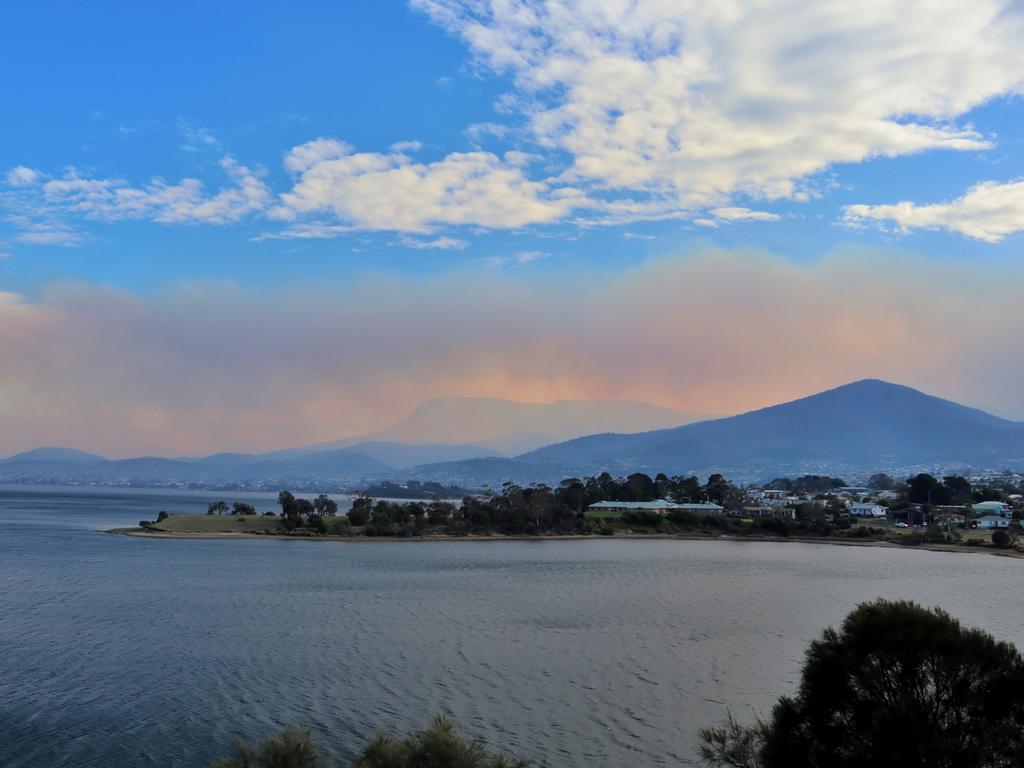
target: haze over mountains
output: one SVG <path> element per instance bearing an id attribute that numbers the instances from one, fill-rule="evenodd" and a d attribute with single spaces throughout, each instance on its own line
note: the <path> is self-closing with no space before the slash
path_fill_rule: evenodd
<path id="1" fill-rule="evenodd" d="M 995 469 L 1024 464 L 1024 425 L 905 387 L 876 380 L 864 380 L 794 401 L 735 416 L 640 432 L 634 427 L 686 422 L 685 414 L 640 403 L 566 402 L 538 405 L 460 398 L 429 401 L 407 418 L 369 439 L 353 439 L 260 455 L 222 454 L 193 459 L 144 458 L 109 461 L 93 454 L 57 448 L 36 449 L 0 462 L 0 479 L 48 479 L 71 482 L 212 482 L 318 480 L 342 484 L 384 479 L 424 479 L 472 486 L 512 480 L 519 482 L 550 481 L 604 471 L 680 474 L 720 472 L 741 481 L 812 472 L 854 476 L 876 471 L 918 467 Z M 584 423 L 633 426 L 632 431 L 606 431 L 535 447 L 542 436 L 572 434 Z M 510 459 L 494 448 L 531 447 Z M 431 435 L 441 442 L 412 442 Z"/>
<path id="2" fill-rule="evenodd" d="M 238 482 L 242 481 L 328 478 L 343 480 L 390 478 L 419 465 L 515 454 L 555 442 L 600 431 L 648 429 L 694 422 L 698 417 L 646 403 L 626 401 L 557 401 L 550 403 L 522 403 L 494 398 L 452 398 L 428 400 L 403 420 L 374 434 L 260 454 L 222 453 L 201 457 L 168 458 L 152 457 L 113 460 L 94 454 L 63 448 L 41 448 L 19 454 L 0 462 L 0 479 L 47 479 L 72 482 Z"/>
<path id="3" fill-rule="evenodd" d="M 641 402 L 605 400 L 565 400 L 548 403 L 525 403 L 495 398 L 445 397 L 423 402 L 412 414 L 391 426 L 368 436 L 312 445 L 303 450 L 325 450 L 346 448 L 361 442 L 380 442 L 416 445 L 429 444 L 466 445 L 487 449 L 473 456 L 501 455 L 512 456 L 553 443 L 600 432 L 637 432 L 682 425 L 707 418 Z M 451 460 L 446 456 L 433 461 Z"/>

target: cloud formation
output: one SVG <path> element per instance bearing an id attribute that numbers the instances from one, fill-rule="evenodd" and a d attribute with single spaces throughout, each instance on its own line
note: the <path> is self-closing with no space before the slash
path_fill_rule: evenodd
<path id="1" fill-rule="evenodd" d="M 513 229 L 569 221 L 584 225 L 684 219 L 705 226 L 778 221 L 781 214 L 765 210 L 765 202 L 799 204 L 823 193 L 823 173 L 839 165 L 930 151 L 977 151 L 994 147 L 997 137 L 983 133 L 968 121 L 970 111 L 997 98 L 1024 94 L 1024 5 L 1014 0 L 975 0 L 971 2 L 806 0 L 711 3 L 691 0 L 409 0 L 414 8 L 468 45 L 475 64 L 511 83 L 496 105 L 499 119 L 465 127 L 466 150 L 422 160 L 424 145 L 413 136 L 382 151 L 360 151 L 338 138 L 320 137 L 286 151 L 283 163 L 292 185 L 272 193 L 259 173 L 226 156 L 221 163 L 230 184 L 210 193 L 198 179 L 137 184 L 118 178 L 91 178 L 72 170 L 57 179 L 21 165 L 7 171 L 0 202 L 23 242 L 73 245 L 81 240 L 76 219 L 228 224 L 258 213 L 276 222 L 265 238 L 321 238 L 368 230 L 421 235 L 457 229 Z M 984 183 L 953 204 L 931 205 L 853 206 L 844 212 L 846 224 L 893 220 L 901 230 L 942 226 L 992 243 L 1021 227 L 1015 185 Z M 182 150 L 222 151 L 219 141 L 206 129 L 178 120 Z M 447 239 L 409 240 L 412 249 L 429 241 L 452 247 L 457 231 Z M 491 152 L 498 141 L 522 151 Z M 958 222 L 947 227 L 938 220 L 948 212 Z"/>
<path id="2" fill-rule="evenodd" d="M 1024 7 L 1004 0 L 979 0 L 970 3 L 892 2 L 849 3 L 842 0 L 781 0 L 765 3 L 709 3 L 696 0 L 610 0 L 597 4 L 580 0 L 412 0 L 412 5 L 465 41 L 483 65 L 513 77 L 517 88 L 504 105 L 527 116 L 537 144 L 572 157 L 563 180 L 648 198 L 664 212 L 727 206 L 737 197 L 803 199 L 808 179 L 832 165 L 936 149 L 973 150 L 989 147 L 991 140 L 955 119 L 997 95 L 1020 92 L 1024 78 Z"/>
<path id="3" fill-rule="evenodd" d="M 866 376 L 882 377 L 1021 418 L 1019 385 L 1024 369 L 1016 350 L 1024 309 L 1016 295 L 1024 276 L 1022 264 L 991 272 L 899 253 L 847 252 L 805 265 L 760 252 L 709 251 L 656 260 L 610 275 L 479 269 L 429 278 L 366 274 L 343 285 L 316 284 L 255 294 L 231 285 L 192 283 L 149 298 L 93 284 L 52 286 L 36 301 L 0 293 L 0 424 L 0 454 L 43 444 L 68 444 L 118 455 L 271 449 L 369 432 L 396 421 L 425 399 L 445 395 L 499 396 L 531 402 L 567 398 L 606 398 L 648 401 L 691 412 L 731 413 L 786 400 Z M 1000 312 L 976 312 L 981 300 Z"/>
<path id="4" fill-rule="evenodd" d="M 8 172 L 6 179 L 10 190 L 4 192 L 0 200 L 10 212 L 5 218 L 21 231 L 16 239 L 26 243 L 72 245 L 82 240 L 73 225 L 78 220 L 95 220 L 107 222 L 144 219 L 164 224 L 222 224 L 236 222 L 269 206 L 272 200 L 271 191 L 255 171 L 226 156 L 218 163 L 231 184 L 212 194 L 206 192 L 202 181 L 188 177 L 173 185 L 157 178 L 143 186 L 133 186 L 123 179 L 89 177 L 71 168 L 61 177 L 47 179 L 43 172 L 19 166 Z"/>
<path id="5" fill-rule="evenodd" d="M 870 224 L 881 226 L 890 221 L 900 233 L 906 234 L 913 229 L 943 229 L 960 233 L 968 237 L 992 243 L 1001 241 L 1005 236 L 1024 230 L 1024 179 L 1012 182 L 1002 183 L 990 181 L 981 183 L 971 188 L 961 197 L 949 202 L 923 205 L 905 201 L 894 204 L 872 205 L 849 205 L 844 210 L 843 222 L 852 227 L 861 227 Z"/>
<path id="6" fill-rule="evenodd" d="M 508 153 L 502 157 L 486 152 L 452 153 L 433 163 L 414 162 L 403 150 L 389 153 L 355 153 L 343 142 L 321 138 L 293 149 L 284 161 L 287 168 L 299 175 L 292 190 L 281 195 L 281 205 L 272 212 L 275 217 L 289 222 L 303 216 L 328 214 L 353 229 L 425 233 L 447 225 L 468 225 L 489 228 L 513 228 L 559 220 L 586 202 L 583 194 L 574 188 L 530 180 L 525 173 L 525 158 L 519 153 Z"/>

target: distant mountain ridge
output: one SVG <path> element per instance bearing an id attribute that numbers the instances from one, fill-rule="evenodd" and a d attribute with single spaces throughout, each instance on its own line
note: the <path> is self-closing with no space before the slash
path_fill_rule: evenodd
<path id="1" fill-rule="evenodd" d="M 59 447 L 42 447 L 12 455 L 6 461 L 12 462 L 58 462 L 72 464 L 85 464 L 108 460 L 104 456 L 79 450 Z"/>
<path id="2" fill-rule="evenodd" d="M 677 426 L 706 418 L 642 402 L 607 400 L 563 400 L 546 403 L 523 403 L 504 399 L 445 397 L 427 401 L 416 408 L 412 414 L 393 425 L 374 434 L 371 439 L 406 443 L 443 442 L 484 446 L 497 454 L 514 455 L 556 442 L 604 431 L 640 431 Z"/>
<path id="3" fill-rule="evenodd" d="M 363 481 L 419 479 L 466 485 L 557 481 L 565 477 L 607 471 L 620 475 L 635 471 L 672 474 L 721 472 L 740 481 L 809 473 L 844 475 L 913 467 L 976 468 L 991 469 L 1024 464 L 1024 425 L 906 387 L 877 380 L 863 380 L 793 401 L 734 416 L 669 428 L 627 433 L 608 431 L 553 443 L 508 458 L 480 445 L 436 442 L 417 444 L 380 440 L 353 440 L 257 455 L 226 453 L 196 458 L 172 459 L 148 457 L 114 460 L 72 449 L 46 448 L 25 452 L 0 462 L 0 480 L 71 482 L 259 482 L 322 481 L 349 485 Z M 467 413 L 466 403 L 456 403 L 454 411 L 435 405 L 410 422 L 417 428 L 444 420 L 444 414 Z M 650 418 L 667 417 L 653 405 Z M 417 436 L 406 420 L 405 435 Z"/>
<path id="4" fill-rule="evenodd" d="M 541 448 L 516 457 L 519 461 L 594 466 L 611 463 L 617 466 L 683 471 L 689 468 L 730 467 L 763 468 L 766 473 L 803 464 L 819 463 L 867 468 L 942 462 L 994 466 L 1001 462 L 1024 460 L 1024 425 L 906 387 L 869 378 L 811 396 L 727 418 L 711 420 L 676 428 L 636 434 L 606 434 L 589 436 Z"/>

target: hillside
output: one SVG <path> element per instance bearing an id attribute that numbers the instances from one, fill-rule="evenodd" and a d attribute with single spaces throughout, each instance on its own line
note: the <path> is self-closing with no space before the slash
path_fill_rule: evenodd
<path id="1" fill-rule="evenodd" d="M 105 457 L 98 454 L 73 449 L 57 447 L 42 447 L 16 454 L 4 460 L 0 463 L 42 462 L 75 465 L 88 464 L 107 461 Z"/>
<path id="2" fill-rule="evenodd" d="M 933 464 L 963 464 L 990 467 L 1024 459 L 1024 424 L 1013 422 L 906 387 L 876 380 L 864 380 L 794 401 L 731 417 L 638 434 L 600 434 L 556 444 L 516 457 L 523 461 L 573 466 L 639 468 L 677 472 L 710 468 L 746 468 L 770 474 L 812 465 L 866 469 Z"/>
<path id="3" fill-rule="evenodd" d="M 616 431 L 642 431 L 690 423 L 701 417 L 641 402 L 600 400 L 568 400 L 545 403 L 525 403 L 493 398 L 452 398 L 433 399 L 422 404 L 408 417 L 374 435 L 371 439 L 412 443 L 435 442 L 442 437 L 445 442 L 478 445 L 506 455 L 513 455 L 552 443 L 599 432 Z"/>

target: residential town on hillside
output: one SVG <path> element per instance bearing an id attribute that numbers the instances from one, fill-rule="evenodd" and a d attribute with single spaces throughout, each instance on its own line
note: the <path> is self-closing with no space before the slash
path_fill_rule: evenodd
<path id="1" fill-rule="evenodd" d="M 888 521 L 899 527 L 938 525 L 948 528 L 999 529 L 1009 527 L 1024 516 L 1024 495 L 1017 493 L 1005 494 L 1005 500 L 990 500 L 952 504 L 934 504 L 904 501 L 891 509 L 889 504 L 901 500 L 902 496 L 897 490 L 865 487 L 840 486 L 826 493 L 800 493 L 774 488 L 746 489 L 738 502 L 727 506 L 711 502 L 680 503 L 665 499 L 649 501 L 601 501 L 589 505 L 588 511 L 605 516 L 642 512 L 666 515 L 674 511 L 685 511 L 706 516 L 724 515 L 735 518 L 772 518 L 796 520 L 799 516 L 826 515 L 830 518 L 860 518 L 869 521 Z"/>

